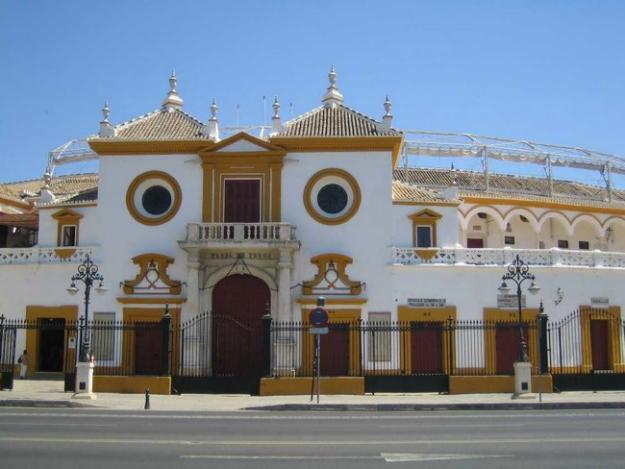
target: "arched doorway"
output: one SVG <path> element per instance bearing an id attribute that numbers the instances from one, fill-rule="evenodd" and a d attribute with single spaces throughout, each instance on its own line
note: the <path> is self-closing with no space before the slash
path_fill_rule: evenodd
<path id="1" fill-rule="evenodd" d="M 262 318 L 270 301 L 270 291 L 267 285 L 257 277 L 245 274 L 241 275 L 237 274 L 226 277 L 215 285 L 212 296 L 213 314 L 212 329 L 213 371 L 216 376 L 258 376 L 262 374 L 264 353 L 263 346 Z"/>

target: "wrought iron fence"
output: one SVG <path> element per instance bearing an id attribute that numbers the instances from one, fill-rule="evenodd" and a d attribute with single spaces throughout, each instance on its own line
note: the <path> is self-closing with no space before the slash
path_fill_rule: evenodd
<path id="1" fill-rule="evenodd" d="M 513 374 L 513 363 L 518 359 L 520 323 L 513 321 L 478 321 L 450 319 L 446 321 L 414 321 L 406 322 L 372 321 L 339 322 L 329 323 L 329 333 L 321 336 L 320 369 L 322 375 L 362 376 L 491 375 Z M 271 341 L 272 347 L 271 376 L 297 376 L 308 377 L 313 375 L 314 338 L 310 331 L 310 325 L 305 322 L 274 322 L 271 327 Z M 534 365 L 534 371 L 538 373 L 540 361 L 539 343 L 535 321 L 525 321 L 522 328 L 525 339 L 528 343 L 530 360 Z"/>

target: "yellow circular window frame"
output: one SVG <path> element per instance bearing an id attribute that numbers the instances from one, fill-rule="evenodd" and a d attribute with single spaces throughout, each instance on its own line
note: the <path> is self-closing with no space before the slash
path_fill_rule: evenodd
<path id="1" fill-rule="evenodd" d="M 133 180 L 128 188 L 126 195 L 126 203 L 128 211 L 135 220 L 145 225 L 153 226 L 163 224 L 172 219 L 177 213 L 180 207 L 182 199 L 182 193 L 179 185 L 175 178 L 164 172 L 155 170 L 142 173 Z M 173 198 L 172 203 L 168 211 L 159 217 L 148 217 L 142 214 L 137 208 L 135 204 L 135 199 L 136 191 L 143 182 L 152 179 L 159 179 L 168 184 L 173 192 Z"/>
<path id="2" fill-rule="evenodd" d="M 361 194 L 359 186 L 355 178 L 349 172 L 336 168 L 329 168 L 320 171 L 314 174 L 307 183 L 304 190 L 304 205 L 309 215 L 318 222 L 327 225 L 336 225 L 345 223 L 355 215 L 359 208 L 361 201 Z M 353 196 L 351 207 L 342 215 L 338 217 L 329 217 L 318 211 L 312 201 L 312 191 L 317 182 L 322 179 L 330 176 L 334 176 L 343 180 L 350 186 Z"/>

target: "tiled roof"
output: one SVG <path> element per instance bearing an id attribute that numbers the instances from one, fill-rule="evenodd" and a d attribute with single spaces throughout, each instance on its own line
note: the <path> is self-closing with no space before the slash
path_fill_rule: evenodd
<path id="1" fill-rule="evenodd" d="M 149 113 L 115 127 L 116 131 L 116 135 L 107 139 L 115 140 L 115 139 L 136 141 L 141 140 L 186 140 L 207 139 L 200 133 L 204 124 L 190 115 L 178 109 L 171 109 L 169 110 L 159 109 Z M 99 138 L 95 136 L 91 138 Z"/>
<path id="2" fill-rule="evenodd" d="M 438 202 L 438 203 L 442 202 L 451 203 L 460 201 L 449 200 L 444 198 L 438 190 L 423 188 L 400 181 L 394 180 L 392 183 L 392 198 L 394 202 Z"/>
<path id="3" fill-rule="evenodd" d="M 334 107 L 322 106 L 285 123 L 282 131 L 276 136 L 281 137 L 357 137 L 380 136 L 398 136 L 402 134 L 394 129 L 385 129 L 382 123 L 342 105 L 338 104 Z"/>
<path id="4" fill-rule="evenodd" d="M 91 188 L 97 187 L 98 181 L 98 174 L 77 174 L 71 175 L 53 177 L 49 185 L 50 189 L 58 197 L 73 195 Z M 44 183 L 43 178 L 30 180 L 0 184 L 0 194 L 7 194 L 19 200 L 26 200 L 34 198 L 38 196 Z M 23 193 L 27 196 L 22 197 Z"/>
<path id="5" fill-rule="evenodd" d="M 612 190 L 612 202 L 607 202 L 607 191 L 603 188 L 573 181 L 553 180 L 553 193 L 549 194 L 549 179 L 523 176 L 496 174 L 489 174 L 489 190 L 485 191 L 485 181 L 483 173 L 469 171 L 434 169 L 406 168 L 398 168 L 393 171 L 393 180 L 424 189 L 441 189 L 451 186 L 455 180 L 461 197 L 514 198 L 576 204 L 585 203 L 591 203 L 598 206 L 622 206 L 625 201 L 625 191 L 619 190 Z"/>

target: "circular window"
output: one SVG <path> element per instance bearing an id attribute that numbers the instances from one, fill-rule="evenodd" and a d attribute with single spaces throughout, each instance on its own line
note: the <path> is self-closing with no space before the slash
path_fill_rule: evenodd
<path id="1" fill-rule="evenodd" d="M 324 186 L 320 189 L 317 195 L 317 202 L 321 210 L 329 214 L 335 214 L 344 210 L 348 203 L 348 197 L 347 193 L 340 185 L 332 183 Z"/>
<path id="2" fill-rule="evenodd" d="M 132 182 L 129 187 L 126 196 L 126 201 L 129 212 L 138 222 L 148 225 L 159 225 L 168 221 L 175 216 L 180 206 L 181 200 L 181 190 L 176 180 L 168 174 L 160 171 L 150 171 L 137 176 Z"/>
<path id="3" fill-rule="evenodd" d="M 360 203 L 360 190 L 355 178 L 345 171 L 340 169 L 331 168 L 320 171 L 311 178 L 306 185 L 304 192 L 304 204 L 309 214 L 318 222 L 331 225 L 344 223 L 353 217 L 357 211 Z"/>
<path id="4" fill-rule="evenodd" d="M 170 192 L 164 187 L 160 185 L 155 185 L 146 189 L 142 196 L 142 206 L 150 215 L 161 215 L 167 211 L 171 207 L 172 198 Z"/>

